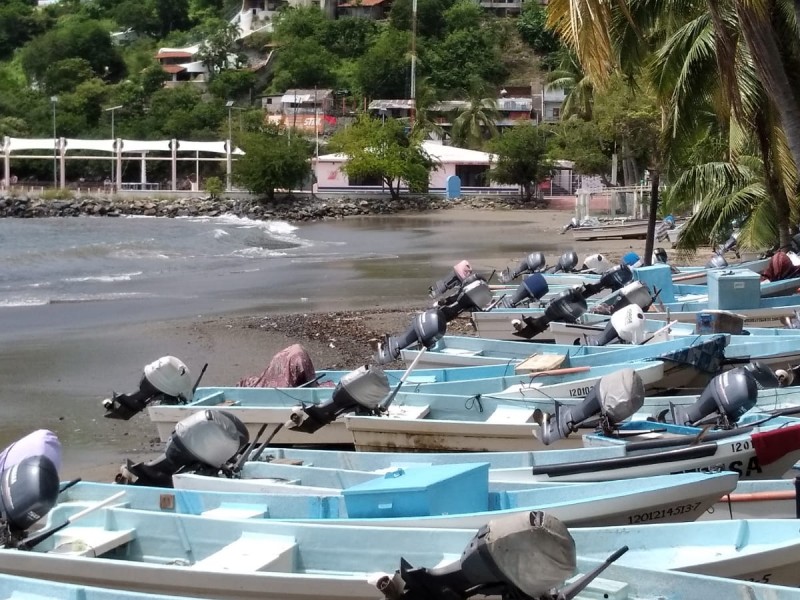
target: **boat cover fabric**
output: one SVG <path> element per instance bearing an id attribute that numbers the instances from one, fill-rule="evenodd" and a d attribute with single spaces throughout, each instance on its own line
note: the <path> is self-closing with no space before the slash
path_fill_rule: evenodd
<path id="1" fill-rule="evenodd" d="M 274 355 L 264 371 L 257 375 L 244 378 L 238 383 L 236 387 L 298 387 L 305 384 L 310 384 L 306 387 L 316 387 L 316 383 L 312 383 L 316 378 L 316 372 L 310 356 L 306 349 L 301 344 L 293 344 Z"/>
<path id="2" fill-rule="evenodd" d="M 470 264 L 467 260 L 463 260 L 454 266 L 454 271 L 459 279 L 462 281 L 474 273 Z"/>
<path id="3" fill-rule="evenodd" d="M 33 432 L 18 440 L 0 452 L 0 473 L 12 467 L 28 457 L 43 455 L 50 459 L 59 472 L 62 464 L 61 455 L 61 444 L 56 434 L 49 430 L 41 429 Z"/>
<path id="4" fill-rule="evenodd" d="M 800 276 L 800 266 L 795 265 L 787 253 L 780 251 L 772 256 L 766 268 L 762 273 L 761 281 L 769 281 L 771 282 L 784 280 Z"/>
<path id="5" fill-rule="evenodd" d="M 800 450 L 800 426 L 793 426 L 762 432 L 757 432 L 752 434 L 752 443 L 759 463 L 762 467 L 773 463 L 790 453 L 795 451 Z"/>
<path id="6" fill-rule="evenodd" d="M 641 409 L 645 396 L 645 387 L 641 378 L 632 368 L 626 368 L 601 378 L 597 384 L 598 396 L 605 414 L 614 422 L 620 422 Z"/>

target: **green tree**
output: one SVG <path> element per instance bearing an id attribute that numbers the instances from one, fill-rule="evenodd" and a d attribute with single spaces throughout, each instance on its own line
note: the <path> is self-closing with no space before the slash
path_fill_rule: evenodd
<path id="1" fill-rule="evenodd" d="M 95 75 L 89 62 L 82 58 L 69 58 L 55 63 L 48 68 L 44 75 L 43 83 L 47 94 L 58 94 L 74 90 L 82 82 L 87 81 L 95 77 Z"/>
<path id="2" fill-rule="evenodd" d="M 256 80 L 256 76 L 252 71 L 246 70 L 227 70 L 218 74 L 208 85 L 208 91 L 216 97 L 225 101 L 245 96 L 252 90 Z"/>
<path id="3" fill-rule="evenodd" d="M 550 54 L 558 51 L 561 47 L 561 43 L 552 30 L 547 27 L 547 10 L 536 0 L 524 0 L 521 13 L 516 21 L 516 25 L 521 37 L 533 50 L 542 55 Z"/>
<path id="4" fill-rule="evenodd" d="M 219 19 L 215 19 L 207 23 L 203 28 L 205 35 L 199 47 L 197 56 L 208 70 L 212 77 L 224 70 L 236 67 L 231 62 L 231 56 L 239 36 L 239 29 L 237 25 Z"/>
<path id="5" fill-rule="evenodd" d="M 445 11 L 444 17 L 448 33 L 464 30 L 472 30 L 479 29 L 482 24 L 484 16 L 483 10 L 480 5 L 472 0 L 457 0 L 452 6 Z"/>
<path id="6" fill-rule="evenodd" d="M 607 176 L 611 169 L 611 157 L 613 153 L 613 140 L 606 137 L 595 122 L 573 118 L 553 125 L 551 129 L 553 133 L 550 139 L 550 155 L 555 159 L 572 161 L 574 173 L 584 175 L 598 175 L 602 177 L 607 185 L 611 185 Z"/>
<path id="7" fill-rule="evenodd" d="M 281 189 L 291 190 L 301 184 L 310 173 L 309 148 L 305 141 L 297 136 L 291 138 L 274 130 L 268 130 L 261 132 L 250 132 L 242 134 L 237 141 L 245 155 L 238 158 L 233 167 L 233 177 L 236 182 L 253 193 L 266 196 L 269 201 L 274 201 L 276 190 Z"/>
<path id="8" fill-rule="evenodd" d="M 501 84 L 509 73 L 502 63 L 499 44 L 492 31 L 483 28 L 475 30 L 458 30 L 450 34 L 440 43 L 427 49 L 425 53 L 425 71 L 434 87 L 444 90 L 462 90 L 471 82 L 477 81 L 483 84 Z"/>
<path id="9" fill-rule="evenodd" d="M 410 38 L 408 34 L 391 28 L 386 28 L 367 52 L 358 62 L 356 76 L 361 92 L 366 96 L 376 98 L 407 98 L 410 87 L 410 61 L 407 51 L 410 47 Z"/>
<path id="10" fill-rule="evenodd" d="M 548 151 L 547 131 L 533 124 L 527 123 L 509 128 L 502 134 L 493 140 L 491 144 L 492 151 L 497 154 L 497 160 L 490 172 L 491 179 L 498 182 L 518 185 L 522 188 L 525 200 L 529 202 L 533 199 L 533 188 L 552 174 L 553 165 L 547 157 Z"/>
<path id="11" fill-rule="evenodd" d="M 336 58 L 313 38 L 293 40 L 281 47 L 275 66 L 275 75 L 271 86 L 274 91 L 281 92 L 291 88 L 308 88 L 328 86 L 334 82 L 334 72 L 337 65 Z"/>
<path id="12" fill-rule="evenodd" d="M 471 94 L 466 106 L 452 122 L 451 135 L 455 144 L 466 148 L 479 149 L 483 147 L 487 141 L 497 136 L 496 122 L 499 118 L 496 101 L 492 98 L 483 98 L 481 92 L 477 90 Z"/>
<path id="13" fill-rule="evenodd" d="M 316 6 L 299 6 L 285 9 L 279 13 L 274 22 L 275 39 L 281 42 L 288 42 L 294 40 L 310 38 L 316 39 L 320 32 L 326 28 L 327 20 L 323 12 Z"/>
<path id="14" fill-rule="evenodd" d="M 319 40 L 322 45 L 340 58 L 358 58 L 366 52 L 378 34 L 378 26 L 375 21 L 366 18 L 345 16 L 334 20 L 325 20 L 324 26 L 320 27 Z"/>
<path id="15" fill-rule="evenodd" d="M 380 178 L 385 184 L 393 199 L 400 198 L 400 187 L 404 181 L 410 189 L 427 189 L 430 171 L 435 167 L 434 162 L 423 150 L 419 138 L 413 135 L 409 136 L 403 123 L 394 119 L 378 120 L 365 115 L 360 117 L 353 125 L 337 131 L 330 140 L 329 147 L 335 152 L 343 153 L 348 157 L 341 169 L 352 179 Z"/>
<path id="16" fill-rule="evenodd" d="M 453 0 L 417 0 L 417 32 L 420 37 L 427 38 L 439 38 L 448 30 L 444 12 L 453 5 Z M 412 0 L 394 0 L 389 15 L 389 22 L 393 29 L 409 32 L 412 30 Z"/>
<path id="17" fill-rule="evenodd" d="M 23 0 L 6 0 L 0 7 L 0 60 L 10 57 L 14 51 L 43 29 L 42 25 L 37 18 L 32 4 Z"/>

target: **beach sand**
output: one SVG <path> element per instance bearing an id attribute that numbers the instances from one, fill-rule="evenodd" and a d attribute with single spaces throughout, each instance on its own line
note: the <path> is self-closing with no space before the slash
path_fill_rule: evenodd
<path id="1" fill-rule="evenodd" d="M 114 390 L 119 393 L 136 391 L 143 366 L 164 355 L 175 355 L 186 363 L 196 378 L 205 362 L 209 364 L 201 385 L 235 385 L 240 378 L 261 372 L 274 354 L 292 343 L 301 343 L 309 352 L 318 370 L 355 368 L 370 361 L 369 339 L 406 330 L 414 314 L 431 306 L 426 287 L 418 289 L 418 301 L 396 306 L 376 305 L 352 311 L 333 300 L 327 312 L 281 314 L 255 309 L 240 314 L 198 315 L 193 318 L 71 332 L 55 339 L 20 340 L 0 350 L 0 379 L 7 390 L 16 391 L 41 404 L 30 423 L 15 422 L 15 431 L 45 427 L 59 434 L 64 450 L 62 477 L 111 482 L 125 458 L 140 460 L 155 456 L 164 448 L 145 413 L 126 421 L 105 420 L 100 402 Z M 486 211 L 460 209 L 425 213 L 425 217 L 446 235 L 464 234 L 465 243 L 453 253 L 451 265 L 466 257 L 475 267 L 515 265 L 525 253 L 547 247 L 548 260 L 554 263 L 558 255 L 552 248 L 575 249 L 581 260 L 590 253 L 601 252 L 614 261 L 630 250 L 643 254 L 644 240 L 573 241 L 571 233 L 560 235 L 561 227 L 570 219 L 571 213 L 545 210 Z M 511 221 L 517 235 L 524 234 L 521 245 L 530 249 L 513 256 L 493 252 L 491 241 L 507 238 Z M 448 333 L 471 333 L 467 319 L 451 324 Z M 480 252 L 470 253 L 469 238 L 480 235 Z M 0 436 L 8 438 L 9 430 L 0 426 Z M 707 252 L 698 253 L 697 261 L 704 262 Z M 14 439 L 0 439 L 5 446 Z M 442 265 L 443 277 L 450 265 Z"/>

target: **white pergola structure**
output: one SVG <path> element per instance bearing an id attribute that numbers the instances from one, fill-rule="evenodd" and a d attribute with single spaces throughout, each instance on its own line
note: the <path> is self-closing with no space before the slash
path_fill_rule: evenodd
<path id="1" fill-rule="evenodd" d="M 197 177 L 199 183 L 199 162 L 204 161 L 226 161 L 227 181 L 230 181 L 233 156 L 245 154 L 242 150 L 232 146 L 231 140 L 207 142 L 176 140 L 138 140 L 118 139 L 96 140 L 65 138 L 47 138 L 33 139 L 5 137 L 2 144 L 3 170 L 2 188 L 9 187 L 12 158 L 57 160 L 59 165 L 59 188 L 66 188 L 65 173 L 65 163 L 67 159 L 88 160 L 111 160 L 115 171 L 114 190 L 118 191 L 123 188 L 147 189 L 146 161 L 171 161 L 171 191 L 177 190 L 177 161 L 195 161 Z M 122 183 L 122 160 L 137 159 L 141 161 L 141 172 L 140 181 L 130 186 Z M 69 152 L 78 150 L 108 153 L 104 155 L 69 155 Z M 49 150 L 54 154 L 18 154 L 27 150 Z M 201 156 L 201 153 L 218 155 L 213 157 Z M 180 156 L 181 153 L 191 153 L 195 156 Z"/>

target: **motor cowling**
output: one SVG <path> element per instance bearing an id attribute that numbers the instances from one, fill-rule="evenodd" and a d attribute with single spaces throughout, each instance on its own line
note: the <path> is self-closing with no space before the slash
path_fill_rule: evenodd
<path id="1" fill-rule="evenodd" d="M 767 364 L 762 361 L 754 361 L 741 367 L 746 371 L 753 376 L 759 389 L 770 389 L 783 387 L 776 371 L 773 371 Z"/>
<path id="2" fill-rule="evenodd" d="M 553 516 L 539 511 L 533 511 L 493 519 L 479 529 L 463 552 L 459 560 L 441 566 L 429 568 L 415 568 L 402 558 L 400 568 L 393 577 L 386 576 L 376 583 L 388 600 L 420 600 L 465 599 L 475 595 L 525 599 L 549 597 L 556 588 L 573 575 L 576 567 L 576 552 L 574 540 L 565 525 Z"/>
<path id="3" fill-rule="evenodd" d="M 566 437 L 578 430 L 584 422 L 600 415 L 600 428 L 606 433 L 613 431 L 619 423 L 628 418 L 642 408 L 645 396 L 645 386 L 639 374 L 631 368 L 626 368 L 602 377 L 579 405 L 566 407 L 556 403 L 556 411 L 553 419 L 547 422 L 542 431 L 542 441 L 546 446 Z"/>
<path id="4" fill-rule="evenodd" d="M 564 273 L 572 272 L 578 263 L 578 257 L 576 252 L 572 251 L 566 251 L 559 258 L 556 265 L 552 268 L 551 272 L 553 273 L 566 272 Z"/>
<path id="5" fill-rule="evenodd" d="M 512 272 L 509 268 L 501 273 L 500 278 L 504 283 L 514 280 L 519 276 L 526 273 L 535 273 L 545 269 L 546 265 L 546 260 L 544 254 L 540 252 L 534 252 L 527 255 Z"/>
<path id="6" fill-rule="evenodd" d="M 457 287 L 468 277 L 474 273 L 470 264 L 467 260 L 463 260 L 456 264 L 446 277 L 435 282 L 429 289 L 429 293 L 430 297 L 435 298 L 444 294 L 448 291 Z"/>
<path id="7" fill-rule="evenodd" d="M 584 284 L 585 296 L 591 296 L 596 294 L 605 289 L 609 289 L 612 291 L 618 291 L 633 280 L 633 274 L 631 268 L 627 265 L 622 263 L 605 271 L 597 282 L 589 283 Z"/>
<path id="8" fill-rule="evenodd" d="M 528 339 L 532 338 L 545 330 L 550 322 L 557 322 L 574 323 L 587 309 L 586 299 L 579 288 L 573 288 L 562 292 L 552 299 L 545 309 L 543 315 L 536 317 L 524 317 L 520 322 L 512 321 L 516 330 L 513 335 Z"/>
<path id="9" fill-rule="evenodd" d="M 6 536 L 9 533 L 13 537 L 23 533 L 48 513 L 56 504 L 59 492 L 59 475 L 56 466 L 51 459 L 43 455 L 27 457 L 4 471 L 0 477 L 0 513 L 2 521 L 7 528 Z M 11 540 L 5 539 L 6 544 Z"/>
<path id="10" fill-rule="evenodd" d="M 390 391 L 388 379 L 383 370 L 372 365 L 365 365 L 342 376 L 329 401 L 316 405 L 306 405 L 293 409 L 290 419 L 286 424 L 287 428 L 308 433 L 314 433 L 322 427 L 334 421 L 337 417 L 346 412 L 360 411 L 370 413 L 377 410 Z"/>
<path id="11" fill-rule="evenodd" d="M 642 267 L 643 263 L 640 257 L 637 253 L 633 252 L 629 252 L 622 256 L 621 263 L 625 264 L 631 268 L 635 268 Z"/>
<path id="12" fill-rule="evenodd" d="M 738 243 L 739 232 L 734 232 L 718 250 L 718 254 L 722 255 L 732 250 L 736 250 Z"/>
<path id="13" fill-rule="evenodd" d="M 106 411 L 105 418 L 128 420 L 146 408 L 148 404 L 158 401 L 164 404 L 178 404 L 191 402 L 193 395 L 193 383 L 189 369 L 181 360 L 173 356 L 164 356 L 144 367 L 144 372 L 137 391 L 130 394 L 113 395 L 111 399 L 104 399 L 103 404 Z"/>
<path id="14" fill-rule="evenodd" d="M 655 300 L 647 285 L 640 281 L 633 281 L 619 290 L 608 303 L 596 305 L 593 310 L 605 314 L 613 314 L 625 307 L 631 305 L 639 306 L 645 312 L 650 308 Z"/>
<path id="15" fill-rule="evenodd" d="M 578 218 L 574 217 L 572 218 L 571 218 L 569 223 L 562 227 L 561 234 L 565 234 L 568 230 L 579 227 L 579 223 Z"/>
<path id="16" fill-rule="evenodd" d="M 716 254 L 706 263 L 705 268 L 724 268 L 728 266 L 728 262 L 721 254 Z"/>
<path id="17" fill-rule="evenodd" d="M 401 351 L 415 343 L 419 343 L 427 348 L 432 347 L 446 332 L 447 319 L 440 309 L 433 308 L 415 316 L 410 327 L 401 336 L 387 336 L 376 352 L 375 359 L 378 364 L 387 364 L 399 358 Z"/>
<path id="18" fill-rule="evenodd" d="M 733 427 L 740 417 L 755 406 L 758 398 L 758 386 L 755 378 L 749 371 L 740 367 L 721 374 L 712 379 L 703 391 L 696 403 L 688 407 L 671 406 L 672 418 L 674 423 L 681 425 L 697 425 L 713 416 L 719 427 L 724 429 Z"/>
<path id="19" fill-rule="evenodd" d="M 473 274 L 464 281 L 459 291 L 454 297 L 450 297 L 437 303 L 447 322 L 452 320 L 465 311 L 483 311 L 488 309 L 493 303 L 493 294 L 486 280 L 478 275 Z"/>
<path id="20" fill-rule="evenodd" d="M 249 434 L 246 427 L 238 417 L 227 411 L 206 409 L 194 413 L 178 422 L 166 445 L 163 454 L 149 462 L 135 464 L 128 462 L 126 469 L 130 478 L 137 484 L 165 487 L 172 487 L 172 475 L 181 471 L 196 470 L 215 474 L 220 470 L 226 469 L 231 460 L 245 448 L 249 441 Z"/>
<path id="21" fill-rule="evenodd" d="M 641 344 L 645 338 L 645 319 L 644 314 L 640 307 L 636 305 L 630 305 L 613 314 L 609 320 L 603 332 L 599 335 L 593 338 L 589 338 L 587 345 L 599 346 L 603 346 L 618 340 L 628 343 L 637 344 Z"/>
<path id="22" fill-rule="evenodd" d="M 598 254 L 593 254 L 586 257 L 582 266 L 582 270 L 597 274 L 602 274 L 612 267 L 612 263 L 602 254 L 596 253 Z"/>
<path id="23" fill-rule="evenodd" d="M 655 251 L 653 255 L 653 264 L 668 264 L 668 256 L 666 251 L 663 247 L 658 247 Z"/>
<path id="24" fill-rule="evenodd" d="M 513 295 L 509 298 L 504 299 L 503 303 L 503 307 L 510 308 L 514 308 L 525 302 L 536 301 L 546 295 L 549 291 L 549 287 L 545 278 L 539 273 L 535 273 L 525 278 L 522 283 L 518 286 Z"/>

